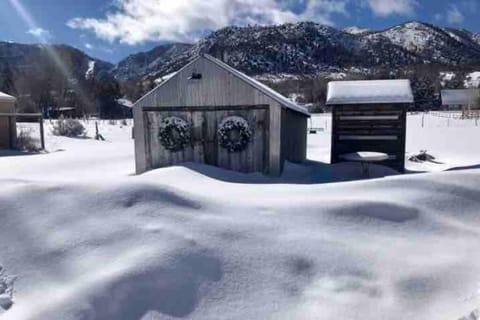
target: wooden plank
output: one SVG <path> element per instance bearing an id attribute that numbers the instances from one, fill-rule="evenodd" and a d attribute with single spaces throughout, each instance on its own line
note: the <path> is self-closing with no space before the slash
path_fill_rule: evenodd
<path id="1" fill-rule="evenodd" d="M 44 127 L 43 119 L 41 116 L 39 119 L 40 133 L 41 149 L 44 150 L 45 150 L 45 144 Z"/>
<path id="2" fill-rule="evenodd" d="M 281 145 L 281 128 L 282 124 L 281 115 L 281 107 L 277 105 L 271 105 L 269 112 L 270 112 L 269 127 L 269 174 L 276 176 L 280 175 L 282 168 Z"/>
<path id="3" fill-rule="evenodd" d="M 148 106 L 142 107 L 143 112 L 162 112 L 175 111 L 179 112 L 208 111 L 217 111 L 240 110 L 247 110 L 266 109 L 270 106 L 266 105 L 237 105 L 225 106 L 220 105 L 218 106 L 168 106 L 154 107 Z"/>
<path id="4" fill-rule="evenodd" d="M 18 117 L 18 118 L 22 117 L 27 118 L 38 118 L 42 117 L 42 114 L 40 113 L 0 113 L 0 117 Z"/>
<path id="5" fill-rule="evenodd" d="M 371 116 L 341 116 L 340 115 L 339 120 L 398 120 L 399 118 L 399 116 L 397 115 L 393 115 L 389 116 L 385 115 L 373 115 Z"/>

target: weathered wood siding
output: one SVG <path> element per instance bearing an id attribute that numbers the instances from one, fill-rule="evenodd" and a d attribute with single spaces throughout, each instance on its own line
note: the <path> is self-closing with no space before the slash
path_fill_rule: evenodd
<path id="1" fill-rule="evenodd" d="M 333 107 L 332 114 L 332 143 L 331 162 L 336 163 L 342 161 L 339 155 L 362 151 L 380 152 L 388 154 L 391 159 L 378 163 L 392 168 L 400 172 L 404 172 L 405 166 L 406 117 L 406 112 L 408 105 L 402 104 L 385 105 L 383 104 L 374 104 L 370 105 L 337 105 Z"/>
<path id="2" fill-rule="evenodd" d="M 13 148 L 15 143 L 16 135 L 16 124 L 14 118 L 6 117 L 0 117 L 0 149 L 6 149 Z M 15 104 L 12 102 L 0 102 L 0 113 L 15 113 Z"/>
<path id="3" fill-rule="evenodd" d="M 136 170 L 138 174 L 147 171 L 146 146 L 147 144 L 145 140 L 142 108 L 154 106 L 159 107 L 167 107 L 176 106 L 180 107 L 207 106 L 231 106 L 254 105 L 269 105 L 269 133 L 268 174 L 277 175 L 281 172 L 282 163 L 281 154 L 281 130 L 282 124 L 281 107 L 276 101 L 225 70 L 204 58 L 200 58 L 182 69 L 173 77 L 156 88 L 138 101 L 134 106 Z M 195 80 L 189 79 L 193 72 L 202 74 L 202 80 Z"/>
<path id="4" fill-rule="evenodd" d="M 308 118 L 300 114 L 289 109 L 282 109 L 282 124 L 281 128 L 282 133 L 281 140 L 282 162 L 284 160 L 299 163 L 306 161 L 307 141 L 307 122 Z"/>
<path id="5" fill-rule="evenodd" d="M 145 108 L 144 113 L 145 125 L 147 170 L 179 164 L 185 162 L 198 162 L 246 173 L 253 172 L 268 172 L 268 142 L 269 106 L 251 106 L 249 107 L 216 107 L 212 108 L 206 107 L 195 107 L 187 108 L 183 107 Z M 238 116 L 243 118 L 248 122 L 253 134 L 251 140 L 246 149 L 240 152 L 229 152 L 218 144 L 217 131 L 222 120 L 230 116 Z M 177 152 L 172 152 L 164 148 L 158 139 L 160 126 L 163 119 L 172 116 L 180 117 L 191 125 L 191 140 L 184 150 Z"/>

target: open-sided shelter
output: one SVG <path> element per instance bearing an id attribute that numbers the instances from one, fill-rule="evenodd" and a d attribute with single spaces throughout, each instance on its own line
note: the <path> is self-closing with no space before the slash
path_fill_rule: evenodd
<path id="1" fill-rule="evenodd" d="M 306 159 L 306 142 L 308 111 L 253 78 L 249 77 L 223 62 L 209 55 L 203 55 L 198 57 L 136 102 L 134 106 L 134 127 L 136 166 L 137 174 L 155 168 L 169 166 L 185 162 L 198 162 L 242 172 L 261 172 L 277 176 L 282 170 L 284 161 L 301 162 Z"/>
<path id="2" fill-rule="evenodd" d="M 390 167 L 403 173 L 405 166 L 406 119 L 407 108 L 414 102 L 411 86 L 409 80 L 366 80 L 362 81 L 333 81 L 328 84 L 327 105 L 332 106 L 332 138 L 331 163 L 342 162 L 341 156 L 346 154 L 365 151 L 386 153 L 389 157 L 380 164 Z"/>

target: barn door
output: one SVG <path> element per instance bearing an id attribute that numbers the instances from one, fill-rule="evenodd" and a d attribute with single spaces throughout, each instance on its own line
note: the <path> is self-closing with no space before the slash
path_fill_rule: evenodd
<path id="1" fill-rule="evenodd" d="M 268 106 L 236 106 L 223 108 L 219 107 L 165 108 L 152 109 L 145 112 L 147 161 L 150 165 L 150 169 L 180 164 L 186 162 L 196 162 L 242 172 L 266 172 L 268 161 L 268 123 L 269 119 Z M 233 118 L 231 117 L 244 119 L 251 133 L 250 139 L 243 149 L 232 151 L 222 146 L 219 137 L 219 130 L 226 119 Z M 174 149 L 166 147 L 165 143 L 160 137 L 162 133 L 160 128 L 164 127 L 166 121 L 177 121 L 188 125 L 188 142 L 180 148 Z M 235 132 L 231 132 L 234 137 Z"/>
<path id="2" fill-rule="evenodd" d="M 214 165 L 227 169 L 242 172 L 265 172 L 267 167 L 268 151 L 268 110 L 264 109 L 249 109 L 245 110 L 238 110 L 234 111 L 228 110 L 220 110 L 215 112 L 215 124 L 216 128 L 215 137 L 215 143 L 217 151 L 215 154 L 216 158 L 216 162 Z M 242 119 L 247 123 L 251 134 L 250 138 L 244 149 L 235 151 L 230 150 L 222 146 L 218 132 L 225 120 L 232 119 Z M 232 130 L 231 134 L 234 140 L 239 133 Z"/>

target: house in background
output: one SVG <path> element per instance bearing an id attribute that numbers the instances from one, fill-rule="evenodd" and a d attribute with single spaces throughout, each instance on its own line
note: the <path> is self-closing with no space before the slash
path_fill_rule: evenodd
<path id="1" fill-rule="evenodd" d="M 446 89 L 441 91 L 442 109 L 449 110 L 463 110 L 478 109 L 480 106 L 480 89 L 475 89 Z"/>
<path id="2" fill-rule="evenodd" d="M 306 159 L 306 140 L 308 111 L 261 83 L 249 77 L 221 61 L 209 55 L 203 55 L 198 57 L 136 102 L 134 106 L 134 128 L 136 163 L 137 174 L 155 168 L 169 166 L 185 162 L 197 162 L 242 172 L 261 172 L 273 175 L 279 175 L 283 168 L 284 161 L 301 162 Z"/>
<path id="3" fill-rule="evenodd" d="M 409 80 L 366 80 L 362 81 L 333 81 L 328 84 L 327 105 L 332 106 L 332 138 L 331 163 L 343 162 L 342 155 L 358 152 L 380 152 L 388 155 L 388 160 L 378 163 L 392 168 L 400 172 L 404 172 L 405 164 L 406 116 L 408 107 L 413 104 L 414 98 Z"/>
<path id="4" fill-rule="evenodd" d="M 16 134 L 16 120 L 14 116 L 16 108 L 15 109 L 16 98 L 7 94 L 0 92 L 0 149 L 10 149 L 15 146 Z"/>

